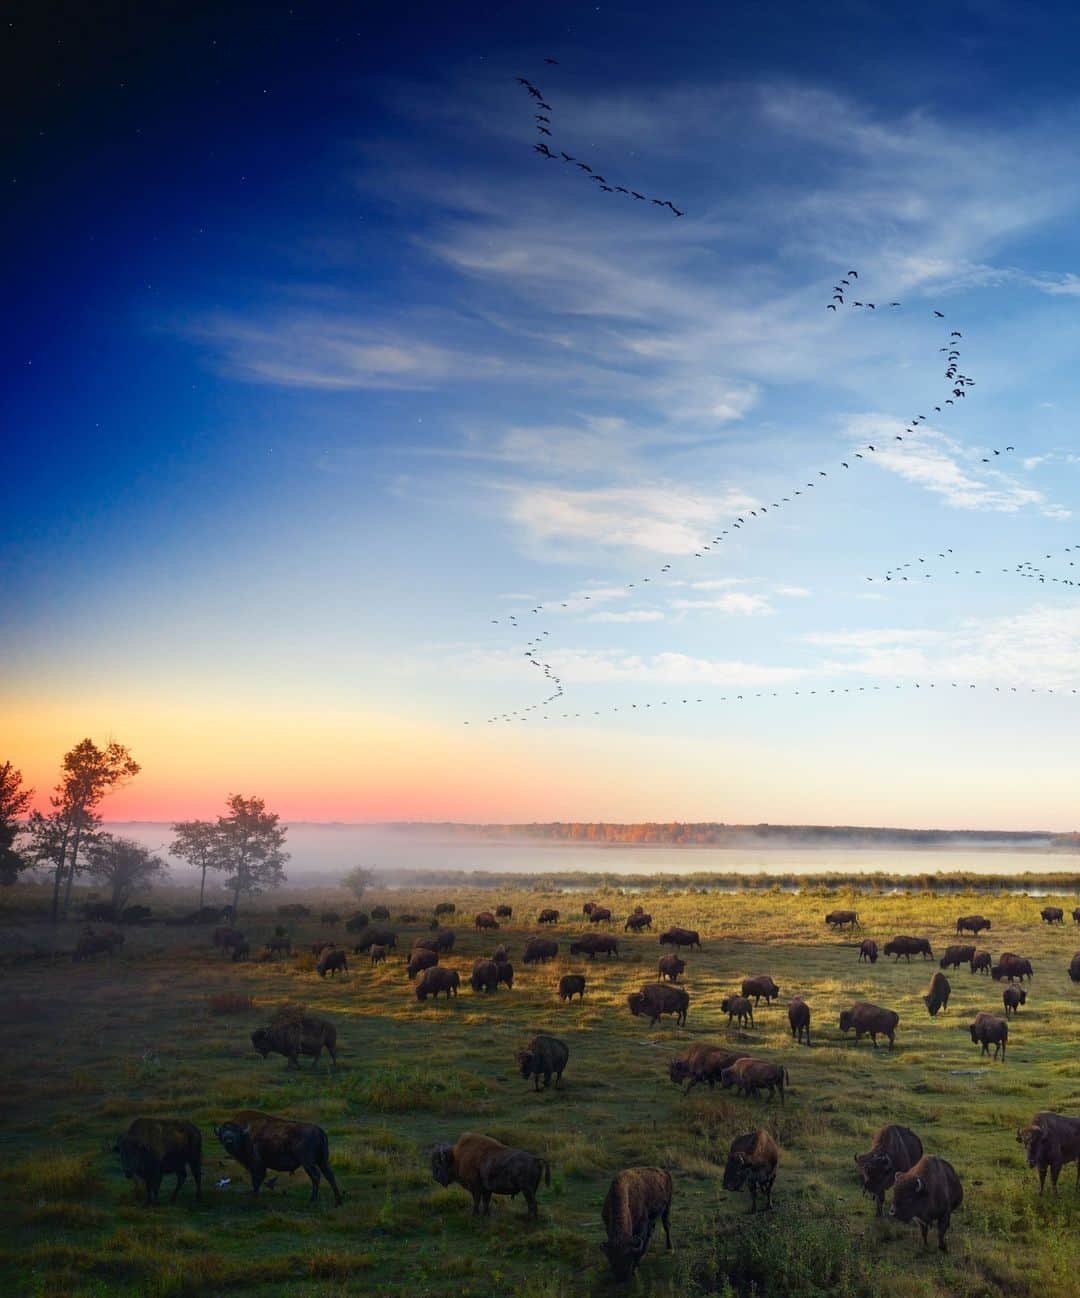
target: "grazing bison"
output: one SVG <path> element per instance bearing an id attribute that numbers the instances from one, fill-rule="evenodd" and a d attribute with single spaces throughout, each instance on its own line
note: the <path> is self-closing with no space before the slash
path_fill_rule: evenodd
<path id="1" fill-rule="evenodd" d="M 693 1044 L 683 1057 L 671 1059 L 669 1065 L 669 1075 L 672 1082 L 678 1084 L 687 1083 L 683 1094 L 687 1094 L 698 1084 L 705 1081 L 711 1089 L 720 1082 L 723 1071 L 748 1055 L 703 1043 Z"/>
<path id="2" fill-rule="evenodd" d="M 924 938 L 908 936 L 898 936 L 884 945 L 884 955 L 894 955 L 897 962 L 902 955 L 910 963 L 911 954 L 919 954 L 924 958 L 934 958 L 930 942 Z"/>
<path id="3" fill-rule="evenodd" d="M 498 983 L 498 969 L 495 961 L 482 958 L 477 960 L 474 964 L 470 979 L 470 984 L 474 992 L 480 992 L 493 993 L 497 991 Z"/>
<path id="4" fill-rule="evenodd" d="M 551 939 L 534 937 L 527 941 L 522 958 L 525 964 L 538 963 L 543 963 L 556 957 L 558 953 L 558 943 Z"/>
<path id="5" fill-rule="evenodd" d="M 324 939 L 316 942 L 311 946 L 312 955 L 318 959 L 324 950 L 334 947 L 335 945 L 334 941 L 329 939 Z"/>
<path id="6" fill-rule="evenodd" d="M 893 1047 L 896 1028 L 899 1022 L 899 1016 L 896 1012 L 863 1002 L 859 1002 L 847 1010 L 841 1012 L 839 1019 L 840 1030 L 845 1033 L 853 1029 L 855 1033 L 855 1042 L 857 1046 L 863 1035 L 870 1035 L 876 1049 L 878 1034 L 888 1037 L 890 1051 Z"/>
<path id="7" fill-rule="evenodd" d="M 686 962 L 676 954 L 672 953 L 661 957 L 658 963 L 658 974 L 662 982 L 665 978 L 675 983 L 685 970 Z"/>
<path id="8" fill-rule="evenodd" d="M 317 1202 L 322 1175 L 326 1178 L 334 1194 L 336 1205 L 342 1204 L 342 1198 L 329 1163 L 329 1147 L 326 1132 L 315 1124 L 294 1121 L 249 1110 L 242 1110 L 229 1121 L 213 1129 L 215 1134 L 228 1154 L 248 1170 L 251 1175 L 253 1193 L 257 1194 L 267 1171 L 292 1172 L 302 1167 L 309 1177 L 312 1185 L 310 1201 Z"/>
<path id="9" fill-rule="evenodd" d="M 871 939 L 864 939 L 861 944 L 859 950 L 859 961 L 867 961 L 873 964 L 877 962 L 878 956 L 878 946 L 875 940 Z"/>
<path id="10" fill-rule="evenodd" d="M 482 911 L 475 916 L 474 921 L 475 928 L 478 930 L 491 930 L 498 929 L 500 926 L 494 915 L 489 911 Z"/>
<path id="11" fill-rule="evenodd" d="M 113 1149 L 119 1156 L 124 1175 L 129 1179 L 138 1178 L 144 1182 L 147 1204 L 158 1204 L 159 1187 L 165 1173 L 176 1174 L 176 1183 L 170 1201 L 175 1202 L 190 1167 L 195 1184 L 196 1198 L 201 1198 L 202 1140 L 198 1128 L 188 1121 L 177 1119 L 155 1119 L 142 1117 L 135 1119 Z"/>
<path id="12" fill-rule="evenodd" d="M 611 1183 L 601 1213 L 607 1237 L 602 1247 L 617 1281 L 627 1281 L 632 1277 L 647 1249 L 657 1220 L 663 1224 L 667 1251 L 671 1251 L 670 1212 L 672 1197 L 672 1180 L 669 1173 L 656 1167 L 634 1167 L 620 1172 Z"/>
<path id="13" fill-rule="evenodd" d="M 368 951 L 370 958 L 370 965 L 373 966 L 378 963 L 385 962 L 387 957 L 387 948 L 382 945 L 372 945 Z"/>
<path id="14" fill-rule="evenodd" d="M 1080 951 L 1072 957 L 1069 968 L 1069 976 L 1072 981 L 1076 982 L 1080 982 Z"/>
<path id="15" fill-rule="evenodd" d="M 881 1127 L 874 1136 L 870 1151 L 854 1156 L 862 1184 L 863 1193 L 875 1199 L 875 1216 L 882 1217 L 885 1193 L 892 1187 L 897 1176 L 913 1167 L 923 1157 L 923 1145 L 918 1136 L 908 1128 L 900 1125 L 890 1124 Z"/>
<path id="16" fill-rule="evenodd" d="M 1044 922 L 1049 924 L 1056 923 L 1063 923 L 1064 917 L 1063 909 L 1059 907 L 1052 907 L 1048 906 L 1043 908 L 1041 912 L 1041 917 Z"/>
<path id="17" fill-rule="evenodd" d="M 1056 1196 L 1059 1174 L 1067 1163 L 1075 1161 L 1077 1165 L 1077 1187 L 1080 1191 L 1080 1118 L 1066 1117 L 1047 1110 L 1035 1114 L 1028 1127 L 1018 1130 L 1016 1139 L 1025 1149 L 1029 1167 L 1036 1168 L 1039 1176 L 1040 1194 L 1044 1193 L 1046 1174 L 1050 1170 L 1052 1191 Z"/>
<path id="18" fill-rule="evenodd" d="M 383 946 L 390 950 L 396 950 L 397 940 L 396 933 L 391 929 L 375 927 L 368 930 L 354 947 L 354 952 L 358 954 L 366 951 L 373 945 Z"/>
<path id="19" fill-rule="evenodd" d="M 418 973 L 436 966 L 440 960 L 437 952 L 425 949 L 414 949 L 410 957 L 407 969 L 408 976 L 410 980 L 414 979 Z"/>
<path id="20" fill-rule="evenodd" d="M 1075 924 L 1080 924 L 1080 907 L 1073 908 L 1072 915 Z"/>
<path id="21" fill-rule="evenodd" d="M 675 1015 L 677 1025 L 685 1025 L 689 1002 L 688 993 L 682 988 L 666 983 L 657 983 L 644 985 L 641 990 L 628 996 L 628 1003 L 631 1013 L 636 1017 L 642 1015 L 649 1016 L 650 1026 L 654 1026 L 662 1015 L 669 1014 Z"/>
<path id="22" fill-rule="evenodd" d="M 659 943 L 663 945 L 670 945 L 679 948 L 684 946 L 701 948 L 700 936 L 697 931 L 685 929 L 678 926 L 674 926 L 659 936 Z"/>
<path id="23" fill-rule="evenodd" d="M 570 955 L 587 954 L 591 960 L 599 953 L 605 953 L 609 958 L 613 954 L 618 956 L 618 942 L 613 936 L 598 934 L 584 934 L 570 944 Z"/>
<path id="24" fill-rule="evenodd" d="M 797 997 L 790 1002 L 788 1011 L 789 1023 L 792 1035 L 801 1045 L 804 1031 L 806 1035 L 806 1043 L 808 1047 L 812 1044 L 810 1031 L 811 1019 L 810 1007 L 801 998 Z"/>
<path id="25" fill-rule="evenodd" d="M 265 952 L 271 956 L 275 956 L 279 954 L 292 955 L 292 946 L 291 939 L 285 935 L 276 934 L 271 936 L 266 940 L 264 948 Z"/>
<path id="26" fill-rule="evenodd" d="M 949 945 L 939 962 L 939 967 L 944 970 L 950 967 L 957 968 L 963 963 L 969 963 L 975 958 L 976 950 L 975 945 Z"/>
<path id="27" fill-rule="evenodd" d="M 435 967 L 427 969 L 416 988 L 416 996 L 419 1001 L 425 1001 L 429 995 L 436 999 L 440 993 L 445 993 L 448 1000 L 451 995 L 457 996 L 460 983 L 460 974 L 455 970 L 439 967 Z"/>
<path id="28" fill-rule="evenodd" d="M 537 922 L 541 924 L 558 924 L 560 913 L 558 909 L 546 908 L 540 912 Z"/>
<path id="29" fill-rule="evenodd" d="M 288 1067 L 299 1068 L 299 1055 L 313 1057 L 313 1068 L 317 1067 L 323 1047 L 327 1051 L 336 1067 L 336 1028 L 327 1020 L 312 1016 L 307 1016 L 299 1019 L 281 1019 L 255 1031 L 251 1037 L 252 1045 L 264 1059 L 272 1052 L 286 1056 Z"/>
<path id="30" fill-rule="evenodd" d="M 945 975 L 939 971 L 933 975 L 927 993 L 923 996 L 923 1000 L 931 1017 L 936 1017 L 941 1009 L 947 1010 L 948 1003 L 951 993 L 951 985 Z"/>
<path id="31" fill-rule="evenodd" d="M 1005 952 L 1000 958 L 999 964 L 991 967 L 991 975 L 996 982 L 1004 978 L 1011 982 L 1015 979 L 1033 978 L 1033 968 L 1029 959 L 1022 958 L 1012 953 Z"/>
<path id="32" fill-rule="evenodd" d="M 320 921 L 323 924 L 334 928 L 340 921 L 340 914 L 335 911 L 326 911 L 321 914 Z"/>
<path id="33" fill-rule="evenodd" d="M 943 1159 L 932 1156 L 923 1156 L 907 1171 L 898 1174 L 893 1187 L 893 1198 L 889 1215 L 903 1222 L 916 1221 L 920 1227 L 925 1248 L 929 1228 L 936 1225 L 940 1251 L 948 1252 L 945 1237 L 952 1215 L 963 1203 L 963 1191 L 960 1181 L 952 1165 Z"/>
<path id="34" fill-rule="evenodd" d="M 514 978 L 514 972 L 512 964 L 507 960 L 495 961 L 497 976 L 497 984 L 504 984 L 508 989 L 512 989 Z"/>
<path id="35" fill-rule="evenodd" d="M 825 916 L 826 924 L 841 930 L 846 926 L 858 926 L 858 919 L 857 912 L 849 910 L 836 910 L 829 913 Z"/>
<path id="36" fill-rule="evenodd" d="M 1027 994 L 1023 987 L 1010 984 L 1004 991 L 1002 998 L 1006 1016 L 1018 1011 L 1019 1007 L 1026 1003 Z"/>
<path id="37" fill-rule="evenodd" d="M 72 962 L 79 962 L 102 953 L 112 956 L 116 945 L 111 939 L 111 935 L 102 935 L 87 933 L 81 935 L 72 954 Z"/>
<path id="38" fill-rule="evenodd" d="M 347 956 L 345 951 L 337 948 L 330 948 L 322 953 L 315 968 L 322 979 L 329 973 L 334 977 L 338 971 L 348 972 Z M 372 959 L 374 964 L 374 948 Z M 385 949 L 382 956 L 385 958 Z"/>
<path id="39" fill-rule="evenodd" d="M 990 931 L 992 927 L 991 921 L 980 915 L 973 915 L 958 918 L 956 925 L 956 931 L 957 937 L 966 931 L 976 936 L 983 931 Z"/>
<path id="40" fill-rule="evenodd" d="M 509 952 L 507 947 L 501 942 L 494 950 L 489 958 L 497 963 L 509 960 Z"/>
<path id="41" fill-rule="evenodd" d="M 612 922 L 612 913 L 610 908 L 601 906 L 594 906 L 589 915 L 589 920 L 591 924 L 608 923 Z"/>
<path id="42" fill-rule="evenodd" d="M 784 1087 L 790 1082 L 786 1068 L 779 1064 L 747 1056 L 739 1059 L 721 1072 L 720 1080 L 724 1090 L 733 1085 L 738 1093 L 748 1097 L 752 1094 L 767 1087 L 770 1100 L 778 1090 L 781 1103 L 784 1104 Z"/>
<path id="43" fill-rule="evenodd" d="M 369 915 L 365 912 L 357 912 L 348 918 L 345 926 L 347 932 L 354 933 L 359 932 L 368 926 L 369 922 Z"/>
<path id="44" fill-rule="evenodd" d="M 637 932 L 652 928 L 652 915 L 642 912 L 630 914 L 624 925 L 624 931 L 628 929 Z"/>
<path id="45" fill-rule="evenodd" d="M 771 1135 L 766 1130 L 757 1130 L 738 1137 L 732 1142 L 723 1177 L 723 1188 L 728 1191 L 738 1191 L 746 1187 L 751 1191 L 751 1213 L 756 1212 L 758 1189 L 764 1190 L 767 1209 L 772 1207 L 772 1191 L 779 1159 L 779 1150 Z"/>
<path id="46" fill-rule="evenodd" d="M 412 924 L 420 921 L 420 915 L 413 913 L 402 913 L 398 915 L 398 922 L 405 924 Z"/>
<path id="47" fill-rule="evenodd" d="M 732 996 L 723 999 L 720 1006 L 721 1012 L 726 1012 L 729 1017 L 729 1027 L 733 1019 L 738 1021 L 738 1026 L 742 1027 L 748 1025 L 753 1027 L 753 1007 L 749 999 L 743 996 Z"/>
<path id="48" fill-rule="evenodd" d="M 518 1051 L 514 1056 L 524 1079 L 534 1078 L 534 1090 L 539 1091 L 541 1076 L 545 1087 L 549 1086 L 554 1075 L 556 1089 L 569 1059 L 569 1049 L 561 1040 L 545 1034 L 537 1034 L 524 1049 Z"/>
<path id="49" fill-rule="evenodd" d="M 768 1006 L 774 998 L 778 998 L 780 989 L 769 975 L 759 975 L 745 978 L 741 985 L 741 992 L 744 997 L 754 996 L 755 1004 L 759 1004 L 761 997 L 765 998 Z"/>
<path id="50" fill-rule="evenodd" d="M 431 1161 L 433 1179 L 445 1187 L 455 1183 L 462 1185 L 473 1197 L 473 1215 L 489 1215 L 491 1199 L 495 1194 L 513 1197 L 520 1192 L 526 1198 L 528 1216 L 538 1217 L 536 1193 L 542 1179 L 550 1186 L 550 1166 L 548 1162 L 525 1151 L 507 1146 L 488 1136 L 466 1132 L 453 1145 L 441 1144 L 434 1148 Z"/>
<path id="51" fill-rule="evenodd" d="M 497 907 L 495 911 L 496 918 L 512 918 L 512 907 L 503 903 Z"/>
<path id="52" fill-rule="evenodd" d="M 372 908 L 371 913 L 371 919 L 378 921 L 388 921 L 390 918 L 390 911 L 388 907 L 384 905 L 377 905 Z"/>
<path id="53" fill-rule="evenodd" d="M 440 902 L 435 905 L 433 914 L 437 917 L 448 914 L 452 915 L 456 913 L 456 907 L 455 903 L 449 902 Z"/>
<path id="54" fill-rule="evenodd" d="M 235 943 L 231 949 L 231 961 L 236 962 L 247 960 L 250 956 L 250 946 L 247 940 L 242 940 L 238 943 Z"/>
<path id="55" fill-rule="evenodd" d="M 574 995 L 578 995 L 579 999 L 583 999 L 586 985 L 585 975 L 575 974 L 568 974 L 561 977 L 559 984 L 559 998 L 563 1001 L 571 1001 Z"/>
<path id="56" fill-rule="evenodd" d="M 990 974 L 992 966 L 992 958 L 989 952 L 983 951 L 976 954 L 970 961 L 970 970 L 972 974 L 979 973 L 983 973 Z"/>
<path id="57" fill-rule="evenodd" d="M 223 926 L 216 929 L 213 934 L 213 945 L 221 950 L 226 951 L 238 942 L 243 940 L 244 936 L 240 930 L 230 926 Z"/>
<path id="58" fill-rule="evenodd" d="M 439 953 L 448 953 L 452 951 L 455 943 L 455 934 L 452 929 L 440 928 L 428 937 L 417 937 L 413 943 L 413 950 L 422 948 Z"/>
<path id="59" fill-rule="evenodd" d="M 999 1051 L 1003 1062 L 1005 1057 L 1008 1034 L 1008 1026 L 1006 1020 L 981 1011 L 969 1027 L 971 1042 L 982 1045 L 981 1053 L 989 1055 L 989 1045 L 994 1044 L 994 1059 L 998 1059 Z"/>

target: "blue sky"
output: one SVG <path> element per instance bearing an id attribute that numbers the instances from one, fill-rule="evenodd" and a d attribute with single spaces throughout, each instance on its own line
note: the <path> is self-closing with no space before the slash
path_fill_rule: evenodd
<path id="1" fill-rule="evenodd" d="M 1024 560 L 1065 578 L 1079 540 L 1074 415 L 1080 299 L 1078 16 L 1055 6 L 675 5 L 550 5 L 538 16 L 515 6 L 231 6 L 228 16 L 166 5 L 138 24 L 11 31 L 27 79 L 9 175 L 7 367 L 0 417 L 13 446 L 0 544 L 8 609 L 0 639 L 20 761 L 44 784 L 61 728 L 135 734 L 149 753 L 185 752 L 132 808 L 180 815 L 224 785 L 288 790 L 288 761 L 265 768 L 266 735 L 279 735 L 304 789 L 288 814 L 483 818 L 701 818 L 1071 826 L 1078 590 L 1000 572 Z M 514 77 L 534 80 L 552 106 L 552 143 L 624 186 L 673 199 L 685 216 L 603 192 L 574 167 L 536 156 L 531 100 Z M 506 617 L 516 611 L 567 690 L 545 720 L 485 725 L 544 696 Z M 958 328 L 970 395 L 911 435 L 904 426 L 947 396 L 939 349 Z M 879 310 L 824 310 L 847 268 Z M 884 571 L 922 556 L 935 561 L 931 580 L 883 584 Z M 703 553 L 701 546 L 761 502 L 770 510 Z M 375 797 L 370 762 L 392 748 Z M 200 775 L 199 752 L 229 753 Z"/>

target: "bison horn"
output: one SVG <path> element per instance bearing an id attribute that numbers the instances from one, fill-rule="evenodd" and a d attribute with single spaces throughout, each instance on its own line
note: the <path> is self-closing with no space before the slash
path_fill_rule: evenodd
<path id="1" fill-rule="evenodd" d="M 916 1192 L 921 1194 L 924 1188 L 922 1178 L 917 1176 L 914 1181 Z"/>

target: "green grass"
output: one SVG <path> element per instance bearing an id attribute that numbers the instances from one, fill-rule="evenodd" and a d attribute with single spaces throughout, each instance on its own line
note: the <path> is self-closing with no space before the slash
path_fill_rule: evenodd
<path id="1" fill-rule="evenodd" d="M 210 946 L 210 931 L 156 926 L 131 930 L 121 956 L 72 966 L 76 924 L 54 935 L 44 922 L 11 919 L 25 956 L 6 965 L 0 1017 L 8 1042 L 0 1067 L 4 1112 L 0 1173 L 0 1292 L 33 1295 L 284 1295 L 409 1294 L 546 1298 L 615 1292 L 601 1257 L 600 1207 L 612 1175 L 623 1167 L 649 1162 L 669 1168 L 675 1181 L 672 1256 L 653 1245 L 630 1292 L 648 1295 L 868 1298 L 1064 1298 L 1075 1293 L 1080 1257 L 1080 1197 L 1067 1170 L 1059 1199 L 1040 1198 L 1013 1134 L 1040 1107 L 1080 1114 L 1080 989 L 1066 975 L 1080 932 L 1039 922 L 1044 899 L 1002 894 L 713 892 L 671 887 L 624 896 L 611 887 L 590 893 L 624 917 L 638 900 L 654 915 L 654 933 L 620 938 L 620 960 L 569 958 L 583 897 L 548 884 L 498 893 L 516 915 L 493 936 L 476 935 L 470 916 L 493 903 L 490 889 L 455 887 L 457 948 L 447 962 L 467 976 L 458 1000 L 417 1003 L 403 961 L 426 922 L 399 929 L 399 952 L 374 969 L 360 956 L 346 978 L 319 980 L 309 945 L 324 934 L 316 920 L 288 924 L 297 957 L 235 965 Z M 861 936 L 928 935 L 937 952 L 951 941 L 956 915 L 976 910 L 994 920 L 985 948 L 1030 955 L 1037 974 L 1011 1031 L 1007 1063 L 981 1060 L 963 1028 L 978 1009 L 1000 1010 L 1002 985 L 956 970 L 949 1011 L 931 1021 L 920 1000 L 937 962 L 857 964 Z M 853 1157 L 885 1121 L 904 1122 L 958 1169 L 966 1191 L 945 1258 L 920 1246 L 917 1229 L 877 1220 L 855 1184 Z M 336 1210 L 328 1193 L 312 1208 L 303 1172 L 254 1200 L 209 1128 L 248 1106 L 322 1123 L 346 1202 Z M 473 1219 L 467 1194 L 430 1179 L 429 1148 L 472 1128 L 528 1148 L 552 1161 L 552 1188 L 542 1188 L 540 1221 L 527 1222 L 521 1201 L 496 1200 L 490 1219 Z M 122 1177 L 111 1145 L 135 1115 L 190 1117 L 204 1133 L 204 1201 L 196 1204 L 190 1180 L 170 1206 L 171 1176 L 155 1209 Z M 698 1088 L 686 1099 L 667 1079 L 668 1058 L 703 1038 L 785 1061 L 792 1077 L 786 1106 Z M 705 951 L 688 953 L 689 1024 L 682 1030 L 630 1018 L 624 997 L 656 974 L 657 931 L 673 922 L 701 929 Z M 337 1023 L 340 1065 L 294 1071 L 252 1052 L 249 1032 L 283 1006 L 302 1004 Z M 748 1198 L 720 1188 L 730 1139 L 761 1124 L 770 1127 L 782 1149 L 774 1211 L 748 1217 Z M 562 1037 L 572 1052 L 562 1088 L 535 1094 L 514 1066 L 514 1051 L 541 1029 Z M 902 1016 L 895 1051 L 855 1045 L 837 1031 L 838 1012 L 858 998 L 893 1007 Z M 754 1030 L 730 1029 L 718 1003 L 746 974 L 770 972 L 781 986 L 780 1005 L 757 1010 Z M 471 961 L 501 940 L 510 946 L 516 986 L 487 997 L 466 990 Z M 535 914 L 548 904 L 563 910 L 558 961 L 526 969 L 519 955 Z M 793 1045 L 784 1006 L 798 992 L 813 1007 L 813 1048 Z M 364 898 L 426 916 L 447 889 Z M 823 912 L 850 904 L 864 921 L 855 937 L 825 930 Z M 239 919 L 255 947 L 276 925 L 271 901 Z M 562 972 L 587 973 L 585 1002 L 561 1005 L 555 991 Z M 348 913 L 348 901 L 329 892 L 295 898 Z"/>

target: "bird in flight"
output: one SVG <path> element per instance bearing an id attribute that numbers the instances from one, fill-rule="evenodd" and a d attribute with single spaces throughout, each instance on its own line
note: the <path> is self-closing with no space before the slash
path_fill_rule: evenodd
<path id="1" fill-rule="evenodd" d="M 565 162 L 574 162 L 575 160 L 573 156 L 569 155 L 562 151 L 560 151 L 561 155 Z"/>
<path id="2" fill-rule="evenodd" d="M 550 124 L 550 118 L 545 115 L 541 114 L 536 114 L 535 117 L 537 121 L 539 121 Z"/>
<path id="3" fill-rule="evenodd" d="M 825 309 L 836 311 L 837 309 L 836 304 L 829 304 Z"/>
<path id="4" fill-rule="evenodd" d="M 578 167 L 591 173 L 592 169 L 589 165 L 582 162 L 576 162 Z"/>
<path id="5" fill-rule="evenodd" d="M 847 273 L 850 277 L 858 279 L 858 273 L 854 270 L 850 270 Z"/>
<path id="6" fill-rule="evenodd" d="M 538 131 L 542 134 L 548 136 L 552 134 L 550 130 L 543 126 L 538 126 Z"/>
<path id="7" fill-rule="evenodd" d="M 558 65 L 558 60 L 551 58 L 545 58 L 545 63 L 551 65 Z"/>
<path id="8" fill-rule="evenodd" d="M 551 153 L 547 146 L 541 142 L 541 143 L 533 146 L 536 151 L 540 153 L 545 157 L 552 160 L 557 160 L 555 155 Z"/>
<path id="9" fill-rule="evenodd" d="M 637 200 L 644 200 L 645 196 L 635 191 L 631 191 L 632 197 Z"/>
<path id="10" fill-rule="evenodd" d="M 933 312 L 934 316 L 938 318 L 944 318 L 944 313 L 941 312 L 935 309 Z"/>

